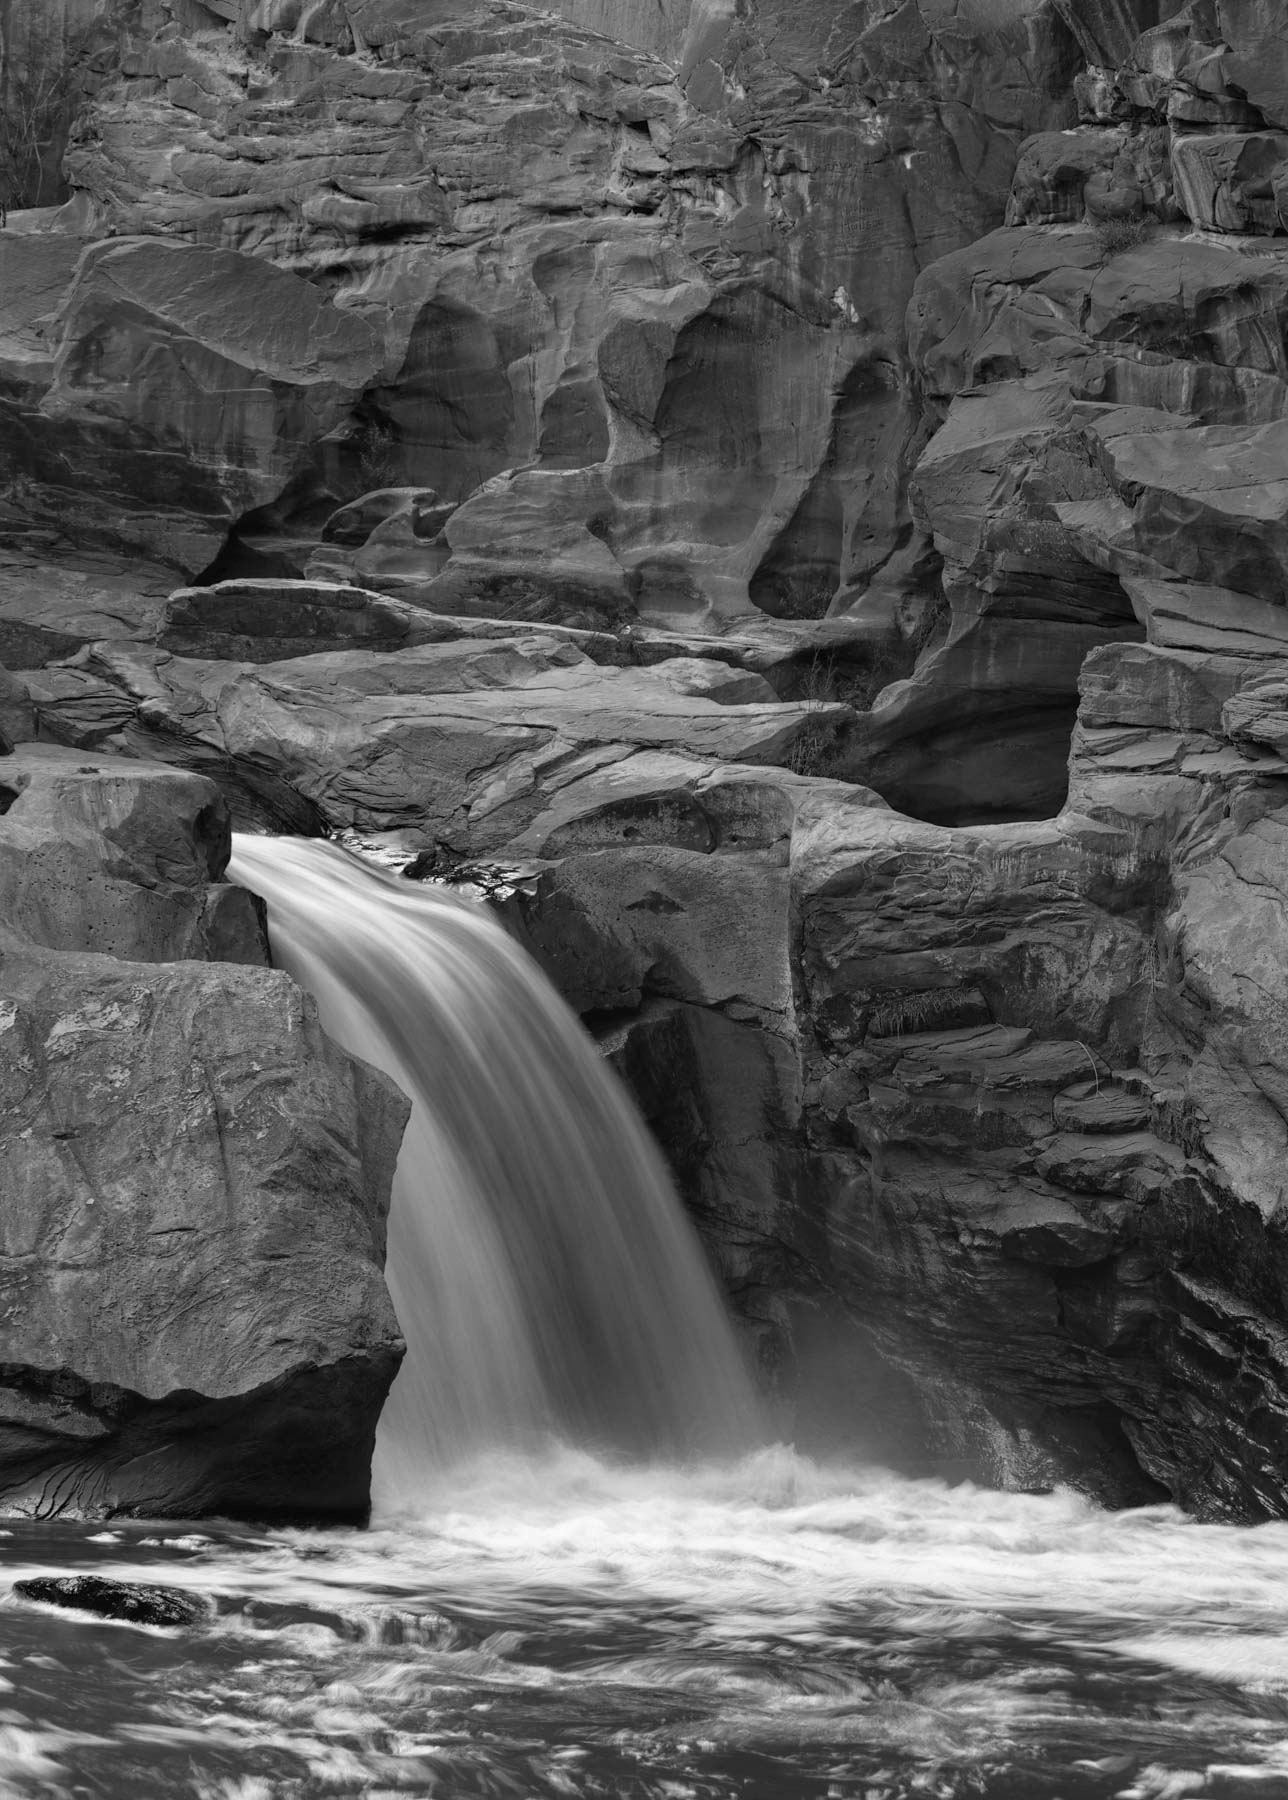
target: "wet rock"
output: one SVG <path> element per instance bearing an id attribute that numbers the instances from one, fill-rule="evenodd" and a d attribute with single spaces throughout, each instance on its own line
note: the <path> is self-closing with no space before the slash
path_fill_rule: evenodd
<path id="1" fill-rule="evenodd" d="M 14 1582 L 14 1592 L 27 1600 L 133 1624 L 173 1628 L 199 1624 L 209 1617 L 209 1605 L 200 1598 L 166 1586 L 120 1582 L 97 1576 L 34 1577 Z"/>

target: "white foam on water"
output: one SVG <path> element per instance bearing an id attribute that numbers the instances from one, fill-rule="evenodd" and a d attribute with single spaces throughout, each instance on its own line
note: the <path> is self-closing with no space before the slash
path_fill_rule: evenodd
<path id="1" fill-rule="evenodd" d="M 162 1579 L 220 1600 L 216 1624 L 180 1638 L 141 1715 L 118 1721 L 117 1742 L 145 1752 L 284 1758 L 332 1793 L 660 1795 L 688 1782 L 702 1798 L 739 1794 L 739 1757 L 773 1758 L 789 1796 L 793 1769 L 829 1779 L 840 1796 L 988 1793 L 994 1770 L 1026 1765 L 1052 1742 L 1100 1781 L 1094 1792 L 1153 1800 L 1288 1780 L 1288 1525 L 1248 1529 L 1198 1524 L 1168 1506 L 1109 1515 L 1077 1495 L 1020 1496 L 813 1463 L 782 1446 L 707 1466 L 631 1465 L 552 1445 L 543 1454 L 490 1453 L 458 1465 L 426 1493 L 420 1517 L 391 1513 L 366 1532 L 286 1532 L 182 1549 L 98 1545 L 96 1572 L 120 1579 Z M 65 1755 L 26 1737 L 9 1745 L 10 1758 Z M 622 1759 L 639 1774 L 638 1790 L 620 1789 Z"/>

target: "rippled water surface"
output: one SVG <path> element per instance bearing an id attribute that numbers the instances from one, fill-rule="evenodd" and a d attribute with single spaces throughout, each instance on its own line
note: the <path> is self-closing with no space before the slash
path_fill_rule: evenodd
<path id="1" fill-rule="evenodd" d="M 1074 1496 L 1016 1497 L 862 1471 L 825 1470 L 773 1449 L 726 1468 L 695 1471 L 616 1469 L 566 1451 L 532 1462 L 480 1461 L 424 1495 L 417 1514 L 360 1532 L 298 1533 L 141 1526 L 62 1528 L 12 1523 L 0 1544 L 8 1576 L 91 1567 L 106 1576 L 168 1582 L 210 1597 L 211 1623 L 184 1633 L 104 1623 L 5 1598 L 0 1706 L 0 1793 L 225 1797 L 242 1800 L 331 1795 L 554 1796 L 879 1800 L 898 1795 L 1085 1796 L 1288 1795 L 1288 1525 L 1242 1529 L 1197 1525 L 1164 1508 L 1107 1516 Z"/>

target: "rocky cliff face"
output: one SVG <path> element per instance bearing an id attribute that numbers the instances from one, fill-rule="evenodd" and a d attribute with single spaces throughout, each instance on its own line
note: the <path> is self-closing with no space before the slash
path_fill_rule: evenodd
<path id="1" fill-rule="evenodd" d="M 397 0 L 156 0 L 103 13 L 117 48 L 67 150 L 72 202 L 10 222 L 0 380 L 11 464 L 0 566 L 0 655 L 20 676 L 3 701 L 6 734 L 203 774 L 243 823 L 342 833 L 487 891 L 582 1011 L 649 1112 L 772 1381 L 806 1437 L 1030 1486 L 1070 1479 L 1116 1502 L 1172 1494 L 1200 1512 L 1249 1518 L 1285 1512 L 1284 985 L 1285 506 L 1288 70 L 1276 9 L 1247 0 L 972 0 L 972 5 L 573 0 L 554 8 Z"/>
<path id="2" fill-rule="evenodd" d="M 965 12 L 867 4 L 519 5 L 116 0 L 103 19 L 118 32 L 117 66 L 77 122 L 65 166 L 76 200 L 54 227 L 65 258 L 55 274 L 47 232 L 5 243 L 14 372 L 5 438 L 29 487 L 22 504 L 40 524 L 76 489 L 76 535 L 137 548 L 186 573 L 301 572 L 336 501 L 386 483 L 432 487 L 454 517 L 387 533 L 365 551 L 360 570 L 454 610 L 562 617 L 662 612 L 697 620 L 755 602 L 775 615 L 819 616 L 835 595 L 887 571 L 896 592 L 917 576 L 904 478 L 910 414 L 901 318 L 917 270 L 1000 219 L 1019 142 L 1030 132 L 1069 123 L 1077 47 L 1051 0 L 993 0 Z"/>
<path id="3" fill-rule="evenodd" d="M 1007 227 L 925 271 L 909 309 L 909 346 L 934 430 L 912 479 L 914 504 L 945 562 L 946 638 L 870 715 L 940 707 L 957 692 L 1002 737 L 1002 780 L 1014 780 L 1004 706 L 1041 699 L 1015 648 L 1038 638 L 1081 667 L 1067 806 L 1051 824 L 948 833 L 870 815 L 823 843 L 807 914 L 804 964 L 818 1036 L 821 1142 L 835 1163 L 837 1249 L 875 1300 L 878 1331 L 956 1393 L 959 1418 L 980 1394 L 1016 1468 L 1099 1467 L 1102 1489 L 1144 1493 L 1143 1475 L 1202 1510 L 1255 1516 L 1284 1510 L 1278 1341 L 1283 1316 L 1280 918 L 1282 771 L 1274 721 L 1285 637 L 1278 527 L 1284 385 L 1283 252 L 1273 173 L 1285 105 L 1278 26 L 1264 7 L 1196 4 L 1141 36 L 1114 70 L 1092 70 L 1079 85 L 1085 122 L 1076 134 L 1034 140 L 1021 156 Z M 1092 614 L 1114 629 L 1091 654 L 1075 641 Z M 1010 657 L 1008 695 L 970 673 Z M 960 708 L 938 726 L 960 731 Z"/>

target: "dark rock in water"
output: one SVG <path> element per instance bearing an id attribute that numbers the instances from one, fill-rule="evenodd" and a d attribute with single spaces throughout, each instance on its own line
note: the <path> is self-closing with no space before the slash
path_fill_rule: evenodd
<path id="1" fill-rule="evenodd" d="M 176 1589 L 163 1586 L 119 1582 L 96 1576 L 68 1576 L 64 1577 L 38 1577 L 15 1582 L 13 1591 L 24 1599 L 94 1614 L 103 1618 L 144 1625 L 175 1627 L 192 1625 L 210 1616 L 207 1602 Z"/>

